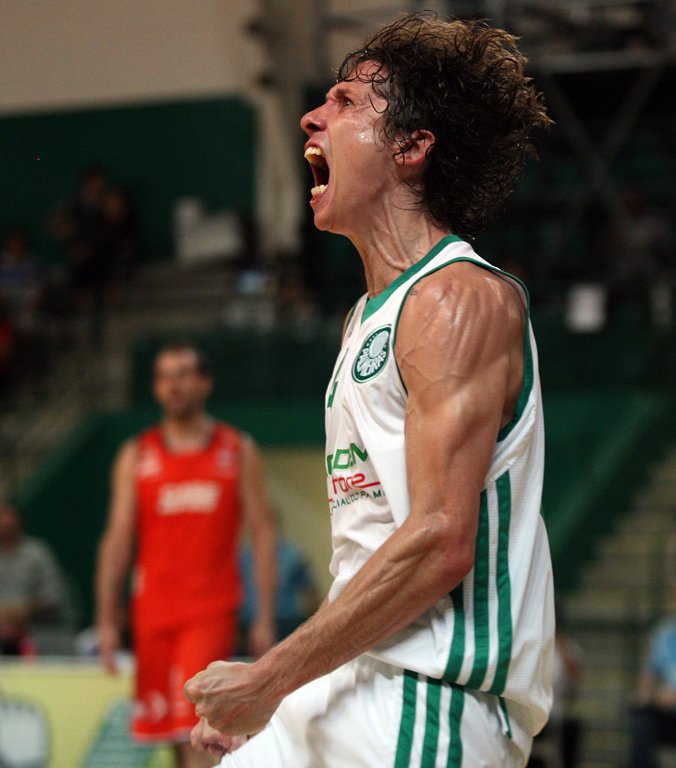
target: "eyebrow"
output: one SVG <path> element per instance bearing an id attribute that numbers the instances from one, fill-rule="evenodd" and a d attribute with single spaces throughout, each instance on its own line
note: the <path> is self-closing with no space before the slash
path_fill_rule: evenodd
<path id="1" fill-rule="evenodd" d="M 348 88 L 340 84 L 336 84 L 325 94 L 325 99 L 328 100 L 332 96 L 340 97 L 347 95 L 351 95 Z"/>

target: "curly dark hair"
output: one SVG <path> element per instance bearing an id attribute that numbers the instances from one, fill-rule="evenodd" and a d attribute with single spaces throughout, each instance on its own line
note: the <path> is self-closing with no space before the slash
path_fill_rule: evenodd
<path id="1" fill-rule="evenodd" d="M 421 185 L 413 186 L 417 202 L 427 209 L 432 220 L 462 237 L 472 237 L 479 233 L 495 215 L 512 189 L 528 157 L 538 155 L 531 135 L 533 130 L 550 124 L 542 96 L 524 73 L 525 57 L 517 50 L 515 37 L 503 30 L 492 28 L 482 21 L 441 21 L 433 14 L 423 12 L 407 16 L 382 29 L 361 49 L 346 56 L 338 71 L 338 81 L 360 80 L 370 82 L 375 93 L 387 101 L 382 128 L 382 137 L 399 148 L 395 154 L 407 152 L 415 130 L 426 129 L 434 135 L 436 141 L 429 151 Z M 374 61 L 378 66 L 367 75 L 357 72 L 359 64 Z"/>

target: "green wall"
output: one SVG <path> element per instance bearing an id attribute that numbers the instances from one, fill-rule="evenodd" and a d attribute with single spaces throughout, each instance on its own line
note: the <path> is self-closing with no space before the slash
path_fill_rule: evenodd
<path id="1" fill-rule="evenodd" d="M 83 110 L 0 117 L 0 230 L 14 223 L 27 228 L 34 242 L 36 252 L 48 260 L 58 258 L 59 250 L 47 232 L 46 218 L 59 202 L 67 199 L 74 193 L 80 172 L 92 164 L 102 164 L 114 182 L 128 186 L 137 201 L 148 253 L 151 258 L 166 258 L 171 252 L 172 207 L 178 197 L 191 194 L 202 198 L 207 208 L 231 208 L 251 212 L 253 206 L 255 123 L 253 110 L 237 96 L 213 99 L 190 100 Z"/>

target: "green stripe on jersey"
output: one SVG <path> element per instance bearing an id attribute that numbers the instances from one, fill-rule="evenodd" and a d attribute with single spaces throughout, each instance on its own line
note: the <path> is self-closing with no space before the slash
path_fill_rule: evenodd
<path id="1" fill-rule="evenodd" d="M 463 753 L 461 735 L 461 724 L 464 705 L 464 698 L 465 694 L 463 688 L 456 686 L 451 686 L 451 696 L 449 718 L 450 726 L 449 731 L 450 739 L 448 756 L 446 768 L 461 768 L 463 757 Z"/>
<path id="2" fill-rule="evenodd" d="M 424 738 L 422 752 L 421 768 L 435 768 L 437 755 L 440 715 L 441 681 L 433 678 L 428 678 L 427 683 L 426 710 L 426 718 Z"/>
<path id="3" fill-rule="evenodd" d="M 524 365 L 523 382 L 518 397 L 514 413 L 512 419 L 504 426 L 499 430 L 497 441 L 500 442 L 505 439 L 519 420 L 524 410 L 532 389 L 534 377 L 533 355 L 530 337 L 530 310 L 528 305 L 526 320 L 524 326 L 524 337 L 523 341 L 524 349 Z"/>
<path id="4" fill-rule="evenodd" d="M 418 674 L 405 669 L 404 673 L 402 713 L 397 747 L 394 768 L 409 768 L 411 755 L 415 723 L 417 690 Z"/>
<path id="5" fill-rule="evenodd" d="M 449 594 L 453 603 L 454 621 L 453 636 L 448 661 L 443 679 L 451 683 L 456 683 L 461 670 L 464 658 L 465 650 L 465 622 L 463 581 Z"/>
<path id="6" fill-rule="evenodd" d="M 498 548 L 496 570 L 496 576 L 498 599 L 498 661 L 494 680 L 490 692 L 500 696 L 504 691 L 512 650 L 513 631 L 511 611 L 511 584 L 509 570 L 509 532 L 511 517 L 511 486 L 509 472 L 506 472 L 496 480 L 498 503 L 499 524 L 498 533 Z"/>
<path id="7" fill-rule="evenodd" d="M 474 614 L 474 637 L 475 641 L 474 662 L 472 672 L 466 684 L 467 688 L 479 690 L 485 679 L 489 653 L 489 528 L 487 491 L 483 490 L 480 496 L 480 506 L 477 535 L 475 549 L 473 610 Z"/>

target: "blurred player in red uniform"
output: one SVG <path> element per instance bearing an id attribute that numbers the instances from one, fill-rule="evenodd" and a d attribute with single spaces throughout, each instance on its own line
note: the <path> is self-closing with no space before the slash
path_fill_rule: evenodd
<path id="1" fill-rule="evenodd" d="M 241 587 L 237 566 L 240 529 L 243 523 L 249 530 L 254 554 L 257 585 L 262 599 L 249 635 L 249 649 L 255 657 L 265 652 L 275 640 L 274 612 L 276 524 L 267 499 L 260 453 L 252 439 L 230 426 L 213 420 L 204 409 L 212 387 L 207 361 L 199 350 L 187 344 L 164 347 L 155 358 L 153 392 L 163 411 L 162 422 L 125 443 L 119 451 L 113 471 L 111 501 L 107 526 L 100 544 L 96 582 L 97 622 L 101 660 L 108 670 L 115 671 L 115 652 L 120 646 L 123 588 L 134 551 L 135 559 L 132 612 L 133 642 L 137 667 L 132 733 L 139 741 L 175 744 L 179 768 L 211 765 L 210 758 L 191 749 L 188 735 L 196 720 L 181 691 L 185 681 L 213 660 L 228 658 L 234 652 Z"/>

